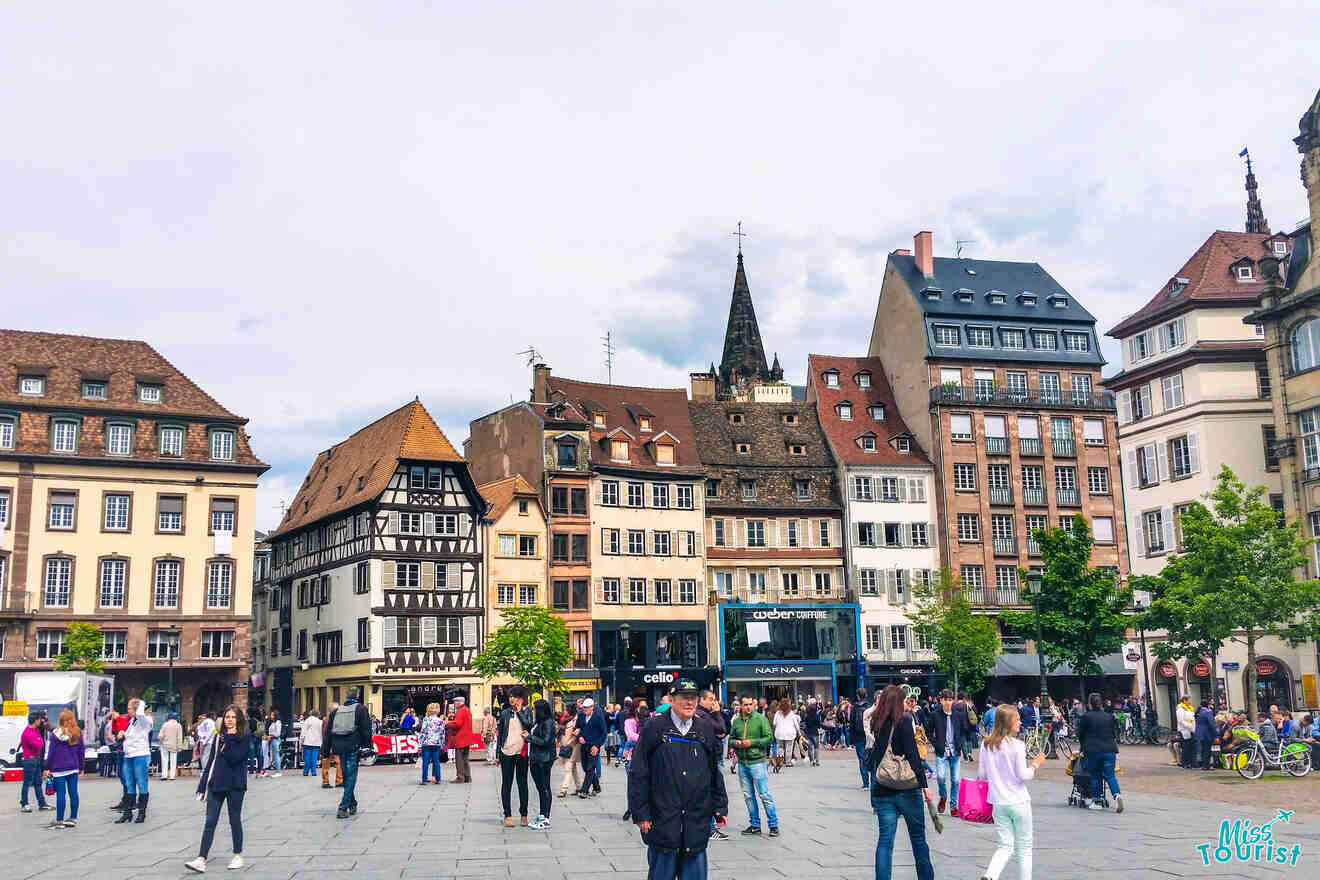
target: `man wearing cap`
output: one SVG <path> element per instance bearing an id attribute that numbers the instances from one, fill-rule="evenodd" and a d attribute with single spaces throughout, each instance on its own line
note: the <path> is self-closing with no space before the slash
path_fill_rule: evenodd
<path id="1" fill-rule="evenodd" d="M 635 747 L 628 777 L 628 804 L 632 816 L 648 848 L 648 880 L 704 880 L 707 876 L 706 848 L 711 834 L 712 820 L 721 821 L 727 812 L 727 796 L 718 764 L 720 745 L 711 721 L 696 716 L 699 690 L 691 680 L 679 680 L 668 712 L 656 716 L 644 728 Z"/>
<path id="2" fill-rule="evenodd" d="M 580 798 L 593 797 L 599 794 L 601 790 L 599 775 L 599 756 L 607 735 L 607 727 L 603 715 L 596 710 L 594 700 L 589 697 L 582 701 L 575 725 L 578 730 L 578 740 L 581 747 L 581 757 L 584 773 L 584 781 L 578 794 Z"/>

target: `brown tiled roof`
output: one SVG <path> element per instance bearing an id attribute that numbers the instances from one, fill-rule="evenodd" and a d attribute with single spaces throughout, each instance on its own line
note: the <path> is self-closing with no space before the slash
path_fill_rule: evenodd
<path id="1" fill-rule="evenodd" d="M 1210 236 L 1174 276 L 1165 282 L 1158 293 L 1140 309 L 1122 320 L 1105 335 L 1116 338 L 1125 337 L 1153 325 L 1161 319 L 1190 308 L 1194 303 L 1227 305 L 1232 304 L 1254 305 L 1264 287 L 1259 268 L 1255 269 L 1252 281 L 1239 282 L 1231 270 L 1232 265 L 1245 257 L 1254 264 L 1267 255 L 1264 243 L 1273 236 L 1260 233 L 1214 231 Z M 1185 288 L 1177 290 L 1173 283 L 1176 278 L 1185 278 L 1188 282 Z"/>
<path id="2" fill-rule="evenodd" d="M 552 395 L 562 397 L 585 413 L 587 420 L 594 420 L 594 414 L 602 410 L 606 413 L 605 428 L 591 426 L 592 456 L 593 465 L 614 466 L 660 471 L 700 471 L 701 461 L 688 411 L 686 390 L 680 389 L 660 389 L 591 383 L 551 376 L 549 380 Z M 676 464 L 662 466 L 657 463 L 651 438 L 667 431 L 677 441 L 674 452 Z M 612 462 L 607 437 L 618 429 L 622 429 L 632 438 L 629 442 L 630 461 L 626 464 Z M 642 433 L 638 419 L 643 410 L 651 414 L 651 432 Z"/>
<path id="3" fill-rule="evenodd" d="M 535 502 L 540 508 L 540 501 L 538 493 L 520 473 L 510 477 L 480 485 L 476 488 L 488 505 L 486 516 L 493 520 L 498 519 L 508 508 L 516 498 Z"/>
<path id="4" fill-rule="evenodd" d="M 833 468 L 834 463 L 813 405 L 805 402 L 770 403 L 764 402 L 694 401 L 688 405 L 703 464 L 739 467 Z M 789 425 L 782 422 L 785 413 L 797 416 L 797 424 Z M 750 454 L 739 454 L 736 449 L 739 443 L 750 444 Z M 805 455 L 793 455 L 790 450 L 791 445 L 804 446 Z M 743 424 L 731 424 L 731 413 L 742 414 Z"/>
<path id="5" fill-rule="evenodd" d="M 377 497 L 384 491 L 400 460 L 458 462 L 465 461 L 457 452 L 420 402 L 415 400 L 361 429 L 342 442 L 318 455 L 280 525 L 271 536 L 278 536 Z"/>
<path id="6" fill-rule="evenodd" d="M 808 358 L 808 384 L 816 394 L 816 412 L 834 454 L 847 464 L 881 466 L 916 466 L 929 465 L 930 461 L 902 419 L 880 357 L 839 357 L 812 354 Z M 869 432 L 875 434 L 877 451 L 873 453 L 864 452 L 857 443 L 857 438 Z M 909 436 L 912 451 L 909 455 L 899 453 L 889 441 L 899 435 Z M 844 421 L 837 416 L 836 404 L 849 401 L 852 405 L 852 421 Z M 823 373 L 836 369 L 839 374 L 839 388 L 830 388 L 825 384 Z M 854 377 L 862 371 L 870 371 L 870 389 L 859 388 Z M 874 405 L 883 405 L 885 417 L 883 421 L 877 421 L 871 417 L 869 408 Z"/>
<path id="7" fill-rule="evenodd" d="M 93 411 L 135 412 L 208 418 L 242 423 L 247 421 L 223 407 L 149 345 L 143 341 L 108 339 L 30 331 L 0 329 L 0 403 L 58 405 Z M 18 375 L 40 370 L 46 377 L 46 394 L 39 398 L 18 395 Z M 85 378 L 107 381 L 107 399 L 102 401 L 83 400 L 81 382 Z M 142 403 L 137 398 L 137 379 L 163 385 L 161 403 Z"/>

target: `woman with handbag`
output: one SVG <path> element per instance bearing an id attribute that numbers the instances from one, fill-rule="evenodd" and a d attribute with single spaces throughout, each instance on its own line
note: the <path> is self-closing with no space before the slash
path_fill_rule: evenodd
<path id="1" fill-rule="evenodd" d="M 533 724 L 528 738 L 529 754 L 529 771 L 537 791 L 539 804 L 539 815 L 528 825 L 531 830 L 549 830 L 552 801 L 550 786 L 551 769 L 558 756 L 556 728 L 551 707 L 545 699 L 535 701 L 533 708 Z"/>
<path id="2" fill-rule="evenodd" d="M 987 783 L 986 801 L 993 806 L 993 819 L 997 834 L 998 845 L 981 880 L 997 880 L 1010 859 L 1016 851 L 1019 867 L 1019 880 L 1030 880 L 1032 869 L 1033 822 L 1030 797 L 1025 784 L 1045 762 L 1045 755 L 1040 753 L 1028 764 L 1025 743 L 1016 736 L 1022 725 L 1019 713 L 1012 705 L 1004 704 L 996 709 L 994 727 L 981 746 L 977 778 Z"/>
<path id="3" fill-rule="evenodd" d="M 243 833 L 241 817 L 242 807 L 247 788 L 247 765 L 250 739 L 243 710 L 231 704 L 224 712 L 212 746 L 207 752 L 207 763 L 199 780 L 197 795 L 206 802 L 206 818 L 197 858 L 185 863 L 186 869 L 203 874 L 207 869 L 206 861 L 212 844 L 222 805 L 227 806 L 232 842 L 233 856 L 227 867 L 231 870 L 239 870 L 245 865 L 242 857 Z"/>
<path id="4" fill-rule="evenodd" d="M 429 775 L 434 784 L 441 784 L 441 755 L 445 750 L 446 722 L 440 715 L 440 703 L 432 702 L 426 707 L 426 714 L 418 727 L 418 737 L 421 753 L 421 785 L 427 784 Z"/>
<path id="5" fill-rule="evenodd" d="M 867 749 L 866 762 L 871 775 L 871 802 L 878 821 L 879 830 L 875 856 L 875 880 L 890 880 L 892 873 L 892 857 L 898 819 L 901 814 L 907 827 L 918 880 L 934 880 L 934 871 L 926 836 L 923 797 L 928 807 L 934 804 L 934 797 L 927 786 L 927 777 L 917 746 L 914 718 L 904 711 L 904 690 L 892 684 L 885 687 L 872 707 L 865 711 L 863 718 Z"/>

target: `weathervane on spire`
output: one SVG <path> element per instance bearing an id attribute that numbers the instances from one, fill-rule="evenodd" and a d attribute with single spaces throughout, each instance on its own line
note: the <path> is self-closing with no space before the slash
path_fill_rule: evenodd
<path id="1" fill-rule="evenodd" d="M 738 237 L 738 256 L 742 257 L 742 252 L 741 248 L 742 240 L 747 235 L 741 231 L 742 224 L 739 220 L 737 226 L 737 231 L 730 234 Z"/>
<path id="2" fill-rule="evenodd" d="M 1239 154 L 1239 158 L 1245 158 L 1247 170 L 1245 187 L 1248 194 L 1246 231 L 1250 233 L 1269 234 L 1270 230 L 1257 193 L 1257 183 L 1253 172 L 1248 149 L 1244 147 Z"/>

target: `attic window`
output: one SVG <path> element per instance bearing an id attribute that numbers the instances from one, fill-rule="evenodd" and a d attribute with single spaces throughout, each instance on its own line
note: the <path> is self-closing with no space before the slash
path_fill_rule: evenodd
<path id="1" fill-rule="evenodd" d="M 1274 241 L 1272 244 L 1272 248 L 1275 255 L 1282 256 L 1287 254 L 1287 243 L 1283 241 Z"/>
<path id="2" fill-rule="evenodd" d="M 910 440 L 907 438 L 897 438 L 894 443 L 896 450 L 902 454 L 910 454 L 911 450 Z"/>
<path id="3" fill-rule="evenodd" d="M 674 445 L 669 443 L 656 444 L 656 455 L 657 463 L 661 465 L 672 465 L 675 463 L 674 452 Z"/>
<path id="4" fill-rule="evenodd" d="M 735 445 L 736 451 L 738 454 L 742 455 L 751 454 L 750 443 L 740 442 Z"/>
<path id="5" fill-rule="evenodd" d="M 974 295 L 974 291 L 966 288 L 961 288 L 954 292 L 956 297 L 960 302 L 969 303 L 973 301 Z"/>
<path id="6" fill-rule="evenodd" d="M 805 456 L 805 446 L 801 444 L 791 444 L 789 448 L 790 454 L 796 456 Z"/>
<path id="7" fill-rule="evenodd" d="M 1051 305 L 1056 308 L 1067 308 L 1068 300 L 1066 296 L 1054 295 L 1048 298 Z"/>
<path id="8" fill-rule="evenodd" d="M 625 462 L 629 461 L 628 444 L 626 440 L 613 440 L 611 443 L 611 456 L 612 460 Z"/>
<path id="9" fill-rule="evenodd" d="M 876 421 L 884 421 L 885 417 L 885 407 L 882 405 L 875 405 L 870 407 L 870 417 Z"/>
<path id="10" fill-rule="evenodd" d="M 343 497 L 344 487 L 340 485 L 336 487 L 336 500 L 337 500 Z"/>
<path id="11" fill-rule="evenodd" d="M 1037 305 L 1037 298 L 1035 294 L 1028 292 L 1023 292 L 1017 296 L 1018 301 L 1022 306 L 1033 307 Z"/>
<path id="12" fill-rule="evenodd" d="M 1170 296 L 1175 297 L 1182 293 L 1189 284 L 1189 279 L 1182 277 L 1175 277 L 1169 281 L 1169 288 Z"/>
<path id="13" fill-rule="evenodd" d="M 729 415 L 729 423 L 735 425 L 740 425 L 744 424 L 744 415 L 740 412 L 731 412 Z"/>
<path id="14" fill-rule="evenodd" d="M 852 420 L 852 408 L 850 403 L 841 403 L 836 406 L 837 413 L 840 420 Z"/>
<path id="15" fill-rule="evenodd" d="M 858 438 L 859 445 L 863 452 L 874 453 L 877 451 L 876 442 L 876 436 L 867 434 Z"/>
<path id="16" fill-rule="evenodd" d="M 529 502 L 525 500 L 518 500 L 518 514 L 524 516 L 528 515 L 529 507 Z"/>
<path id="17" fill-rule="evenodd" d="M 308 512 L 309 508 L 309 501 L 305 500 L 304 502 L 304 506 L 303 511 L 305 515 Z"/>
<path id="18" fill-rule="evenodd" d="M 160 403 L 162 396 L 162 387 L 157 384 L 138 383 L 137 396 L 140 402 L 149 403 Z"/>
<path id="19" fill-rule="evenodd" d="M 1251 281 L 1254 277 L 1253 267 L 1249 264 L 1241 264 L 1236 267 L 1236 277 L 1238 281 Z"/>
<path id="20" fill-rule="evenodd" d="M 927 288 L 922 292 L 926 298 L 931 301 L 939 301 L 942 297 L 942 291 L 938 288 Z"/>
<path id="21" fill-rule="evenodd" d="M 823 375 L 827 388 L 833 388 L 837 389 L 839 386 L 839 373 L 835 370 L 825 371 Z"/>
<path id="22" fill-rule="evenodd" d="M 41 396 L 45 394 L 46 378 L 42 376 L 27 375 L 19 377 L 19 390 L 20 394 L 30 396 Z"/>
<path id="23" fill-rule="evenodd" d="M 1002 292 L 993 290 L 987 293 L 987 300 L 990 304 L 1001 305 L 1006 303 L 1006 295 Z"/>
<path id="24" fill-rule="evenodd" d="M 593 413 L 593 424 L 597 427 L 605 427 L 606 423 L 605 414 L 601 412 Z"/>
<path id="25" fill-rule="evenodd" d="M 366 476 L 358 476 L 357 491 L 363 491 L 365 486 L 365 482 Z"/>
<path id="26" fill-rule="evenodd" d="M 857 385 L 860 389 L 869 389 L 871 386 L 871 375 L 869 371 L 864 371 L 857 374 L 855 378 Z"/>
<path id="27" fill-rule="evenodd" d="M 641 431 L 646 432 L 650 432 L 652 428 L 651 418 L 643 416 L 639 420 L 639 426 Z"/>
<path id="28" fill-rule="evenodd" d="M 105 381 L 93 380 L 84 380 L 82 384 L 82 398 L 90 400 L 103 400 L 107 399 L 107 384 Z"/>
<path id="29" fill-rule="evenodd" d="M 781 414 L 781 419 L 784 425 L 798 425 L 798 417 L 796 413 L 788 412 Z"/>

